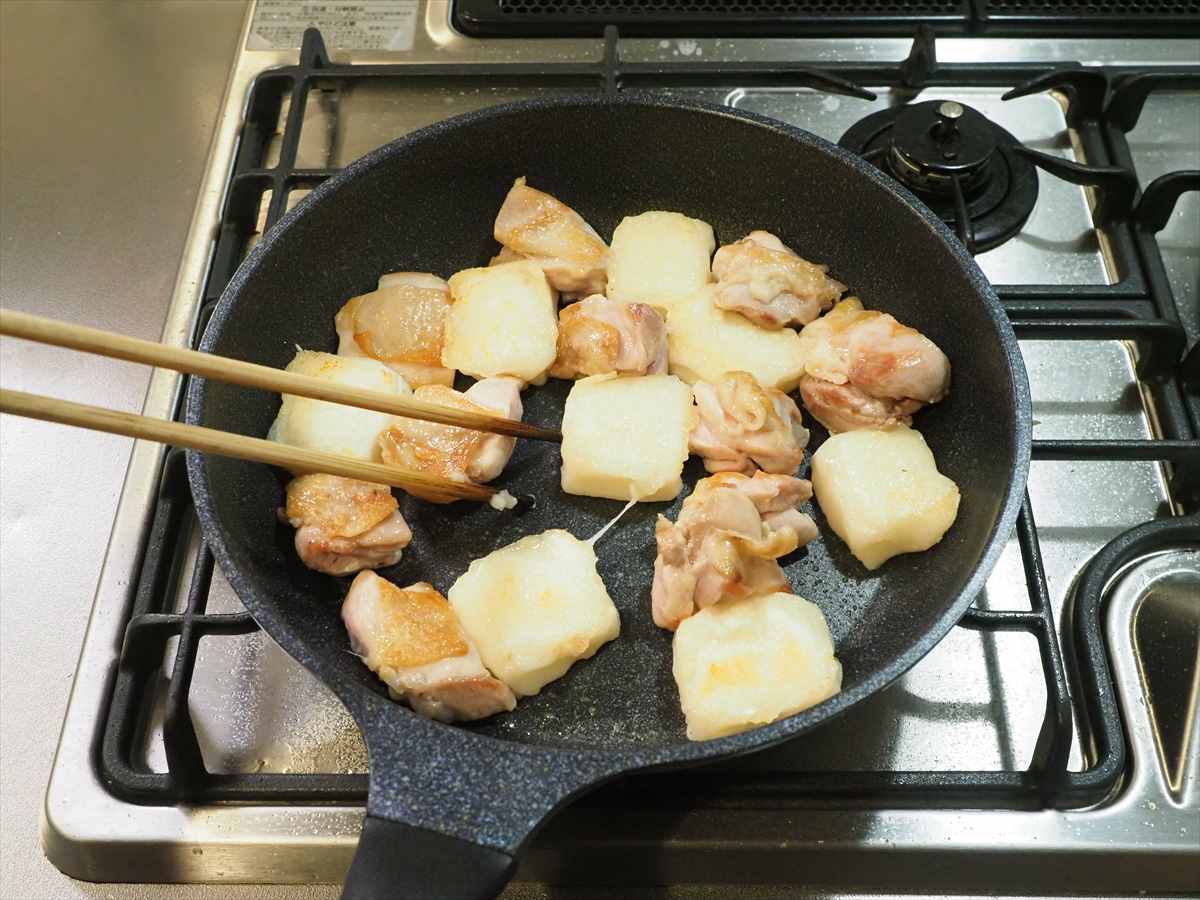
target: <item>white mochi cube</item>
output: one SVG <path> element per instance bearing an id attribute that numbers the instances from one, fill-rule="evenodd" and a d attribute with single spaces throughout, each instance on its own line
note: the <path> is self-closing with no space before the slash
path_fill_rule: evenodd
<path id="1" fill-rule="evenodd" d="M 758 326 L 742 315 L 717 308 L 713 301 L 713 289 L 707 286 L 689 300 L 673 309 L 668 320 L 669 371 L 691 384 L 700 381 L 715 383 L 727 371 L 747 371 L 762 385 L 789 392 L 795 388 L 804 372 L 804 362 L 798 333 L 788 328 L 769 330 Z"/>
<path id="2" fill-rule="evenodd" d="M 381 460 L 377 439 L 380 433 L 394 423 L 395 419 L 391 414 L 285 394 L 279 412 L 267 435 L 270 440 L 314 450 L 339 454 L 373 462 Z M 378 360 L 364 357 L 344 357 L 322 352 L 299 350 L 285 371 L 318 378 L 342 385 L 396 395 L 407 395 L 412 393 L 404 379 Z"/>
<path id="3" fill-rule="evenodd" d="M 617 637 L 620 629 L 619 615 L 596 569 L 596 556 L 591 545 L 557 529 L 526 537 L 472 562 L 446 595 L 462 625 L 477 647 L 486 667 L 519 695 L 534 695 L 549 682 L 562 676 L 574 662 L 592 656 L 603 644 Z"/>
<path id="4" fill-rule="evenodd" d="M 632 499 L 657 501 L 676 498 L 682 486 L 681 473 L 688 454 L 688 437 L 697 422 L 690 387 L 672 375 L 620 376 L 609 374 L 592 376 L 575 382 L 567 398 L 562 424 L 563 433 L 561 483 L 564 492 L 626 501 Z"/>
<path id="5" fill-rule="evenodd" d="M 642 302 L 669 312 L 679 303 L 685 301 L 711 280 L 710 261 L 716 245 L 712 227 L 707 223 L 675 212 L 651 211 L 623 219 L 614 231 L 608 265 L 608 297 L 622 302 Z"/>
<path id="6" fill-rule="evenodd" d="M 937 471 L 934 457 L 921 434 L 907 427 L 888 430 L 854 430 L 829 437 L 812 457 L 812 479 L 816 499 L 831 527 L 867 569 L 874 570 L 896 554 L 926 550 L 939 542 L 956 518 L 960 496 L 957 484 Z"/>
<path id="7" fill-rule="evenodd" d="M 449 280 L 452 304 L 446 318 L 441 358 L 443 366 L 462 371 L 476 378 L 512 376 L 527 382 L 541 382 L 555 358 L 557 349 L 557 296 L 549 285 L 541 268 L 534 262 L 524 260 L 494 266 L 468 269 L 455 274 Z"/>
<path id="8" fill-rule="evenodd" d="M 789 593 L 773 593 L 709 606 L 681 622 L 673 641 L 673 670 L 687 724 L 688 739 L 707 740 L 761 726 L 808 708 L 840 692 L 842 673 L 830 632 L 819 606 Z"/>

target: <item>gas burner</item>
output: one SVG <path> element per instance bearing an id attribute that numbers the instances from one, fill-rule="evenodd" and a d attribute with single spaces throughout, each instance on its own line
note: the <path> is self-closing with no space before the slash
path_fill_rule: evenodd
<path id="1" fill-rule="evenodd" d="M 930 209 L 954 229 L 971 252 L 980 252 L 997 246 L 1017 234 L 1036 204 L 1039 177 L 1033 164 L 1014 151 L 1020 145 L 1015 137 L 971 107 L 952 101 L 935 100 L 878 111 L 855 123 L 842 136 L 838 144 L 857 153 L 913 191 Z"/>

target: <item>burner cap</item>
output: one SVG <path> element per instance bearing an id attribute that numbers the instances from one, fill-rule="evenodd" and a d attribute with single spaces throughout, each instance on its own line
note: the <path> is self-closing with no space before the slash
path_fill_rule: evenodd
<path id="1" fill-rule="evenodd" d="M 976 110 L 953 101 L 930 101 L 903 108 L 892 129 L 890 163 L 896 176 L 906 184 L 939 192 L 952 190 L 952 180 L 957 177 L 963 190 L 968 193 L 982 185 L 991 173 L 988 165 L 997 146 L 991 123 Z"/>
<path id="2" fill-rule="evenodd" d="M 880 110 L 852 125 L 840 138 L 839 145 L 861 155 L 887 174 L 899 180 L 960 235 L 973 253 L 993 248 L 1017 234 L 1035 206 L 1038 190 L 1038 172 L 1032 163 L 1013 150 L 1020 145 L 1016 138 L 971 107 L 951 100 L 937 100 Z M 959 222 L 960 210 L 965 210 L 966 222 Z"/>

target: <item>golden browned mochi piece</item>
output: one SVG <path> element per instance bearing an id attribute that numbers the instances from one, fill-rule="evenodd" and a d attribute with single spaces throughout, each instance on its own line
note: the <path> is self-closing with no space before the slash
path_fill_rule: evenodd
<path id="1" fill-rule="evenodd" d="M 363 569 L 390 566 L 399 562 L 403 549 L 411 542 L 411 532 L 399 511 L 397 502 L 387 486 L 326 474 L 309 474 L 293 479 L 286 488 L 286 505 L 282 515 L 296 530 L 294 543 L 297 553 L 307 567 L 332 575 L 346 575 Z"/>
<path id="2" fill-rule="evenodd" d="M 647 303 L 669 314 L 681 303 L 685 302 L 711 280 L 710 261 L 715 245 L 713 231 L 708 223 L 675 212 L 651 211 L 623 219 L 613 234 L 608 270 L 608 298 L 619 301 Z"/>
<path id="3" fill-rule="evenodd" d="M 515 181 L 497 215 L 494 226 L 494 237 L 510 254 L 509 258 L 525 258 L 539 264 L 552 288 L 569 295 L 580 296 L 605 291 L 608 247 L 591 226 L 574 210 L 551 195 L 528 186 L 522 176 Z"/>
<path id="4" fill-rule="evenodd" d="M 557 297 L 539 266 L 528 259 L 458 272 L 449 280 L 452 304 L 446 319 L 442 364 L 480 379 L 498 376 L 513 376 L 525 382 L 541 383 L 555 358 L 557 345 Z"/>
<path id="5" fill-rule="evenodd" d="M 722 473 L 702 479 L 684 502 L 677 521 L 673 523 L 660 514 L 656 523 L 657 550 L 651 596 L 653 621 L 662 628 L 673 629 L 695 612 L 723 601 L 774 591 L 790 591 L 790 586 L 777 560 L 818 535 L 814 522 L 797 508 L 813 494 L 810 482 L 789 476 L 759 472 L 751 478 L 739 473 Z"/>
<path id="6" fill-rule="evenodd" d="M 351 298 L 334 317 L 339 340 L 338 355 L 351 357 L 364 356 L 379 360 L 402 376 L 412 388 L 424 384 L 452 385 L 455 372 L 441 365 L 445 316 L 450 306 L 448 285 L 440 278 L 428 273 L 397 272 L 382 276 L 377 291 Z"/>
<path id="7" fill-rule="evenodd" d="M 556 529 L 523 538 L 474 561 L 447 594 L 465 629 L 477 645 L 484 663 L 519 695 L 537 694 L 545 684 L 562 676 L 576 661 L 590 657 L 605 643 L 618 637 L 620 626 L 619 615 L 597 571 L 593 547 L 562 530 Z"/>
<path id="8" fill-rule="evenodd" d="M 747 372 L 727 372 L 715 384 L 699 381 L 692 385 L 700 419 L 689 440 L 690 451 L 701 457 L 708 472 L 735 471 L 751 476 L 757 467 L 771 473 L 794 475 L 802 463 L 803 451 L 809 440 L 809 431 L 803 426 L 800 412 L 794 401 L 781 391 L 763 387 Z"/>
<path id="9" fill-rule="evenodd" d="M 807 325 L 800 334 L 800 352 L 804 362 L 804 375 L 799 384 L 801 397 L 807 410 L 832 433 L 864 428 L 873 429 L 910 425 L 912 415 L 924 405 L 940 401 L 949 390 L 950 362 L 935 344 L 918 331 L 898 322 L 892 315 L 873 310 L 864 310 L 861 302 L 853 297 L 840 301 L 831 312 Z"/>
<path id="10" fill-rule="evenodd" d="M 674 499 L 682 488 L 682 469 L 688 455 L 687 442 L 696 420 L 690 387 L 671 375 L 627 376 L 595 375 L 576 382 L 567 397 L 562 423 L 561 486 L 566 493 L 615 499 L 657 501 Z"/>
<path id="11" fill-rule="evenodd" d="M 841 688 L 842 673 L 828 625 L 819 607 L 791 593 L 771 593 L 724 603 L 704 609 L 680 624 L 673 642 L 673 672 L 680 694 L 689 739 L 698 741 L 721 737 L 754 728 L 800 712 L 837 694 Z"/>
<path id="12" fill-rule="evenodd" d="M 741 240 L 718 249 L 713 259 L 712 270 L 717 282 L 715 301 L 718 307 L 739 313 L 762 327 L 771 328 L 808 324 L 830 307 L 847 287 L 826 275 L 827 267 L 809 262 L 784 245 L 775 235 L 765 231 L 753 231 Z"/>
<path id="13" fill-rule="evenodd" d="M 812 479 L 817 500 L 830 526 L 868 570 L 875 570 L 894 555 L 925 550 L 939 542 L 956 518 L 960 497 L 957 485 L 937 470 L 934 457 L 920 432 L 904 427 L 886 430 L 857 430 L 829 437 L 812 457 Z"/>
<path id="14" fill-rule="evenodd" d="M 396 419 L 390 414 L 292 395 L 284 394 L 280 409 L 267 435 L 269 440 L 300 447 L 344 455 L 367 461 L 379 461 L 378 435 Z M 285 371 L 313 377 L 341 385 L 366 389 L 390 395 L 407 395 L 412 392 L 404 379 L 379 361 L 367 358 L 346 357 L 320 352 L 299 350 Z"/>
<path id="15" fill-rule="evenodd" d="M 516 438 L 409 418 L 398 418 L 395 424 L 380 435 L 382 460 L 387 464 L 458 482 L 484 483 L 497 477 L 510 459 Z M 413 393 L 417 399 L 468 412 L 498 415 L 519 421 L 523 411 L 520 395 L 521 382 L 514 378 L 491 378 L 478 381 L 464 393 L 439 385 L 422 386 Z M 427 493 L 415 487 L 407 489 L 409 493 L 433 502 L 447 503 L 453 500 L 440 493 Z"/>
<path id="16" fill-rule="evenodd" d="M 666 321 L 652 306 L 639 303 L 624 303 L 606 298 L 601 295 L 594 295 L 560 309 L 557 355 L 549 374 L 553 377 L 571 379 L 592 375 L 612 373 L 641 375 L 665 373 L 667 365 Z"/>
<path id="17" fill-rule="evenodd" d="M 402 589 L 369 571 L 357 575 L 342 605 L 342 616 L 353 649 L 387 686 L 393 699 L 404 700 L 419 714 L 444 722 L 478 719 L 515 708 L 516 700 L 510 688 L 489 673 L 446 598 L 427 583 L 419 582 Z"/>
<path id="18" fill-rule="evenodd" d="M 764 387 L 789 392 L 795 388 L 804 370 L 798 334 L 790 329 L 764 329 L 738 314 L 715 307 L 713 286 L 707 286 L 688 300 L 677 304 L 670 313 L 668 323 L 669 371 L 691 384 L 700 381 L 715 382 L 728 371 L 747 371 Z"/>

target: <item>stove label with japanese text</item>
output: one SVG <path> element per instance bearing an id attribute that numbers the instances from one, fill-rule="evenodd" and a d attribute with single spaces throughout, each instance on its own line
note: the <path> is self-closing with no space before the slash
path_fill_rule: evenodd
<path id="1" fill-rule="evenodd" d="M 273 50 L 299 48 L 306 27 L 320 28 L 327 47 L 351 50 L 384 51 L 406 51 L 412 48 L 418 13 L 418 0 L 258 0 L 246 45 L 248 50 Z"/>

